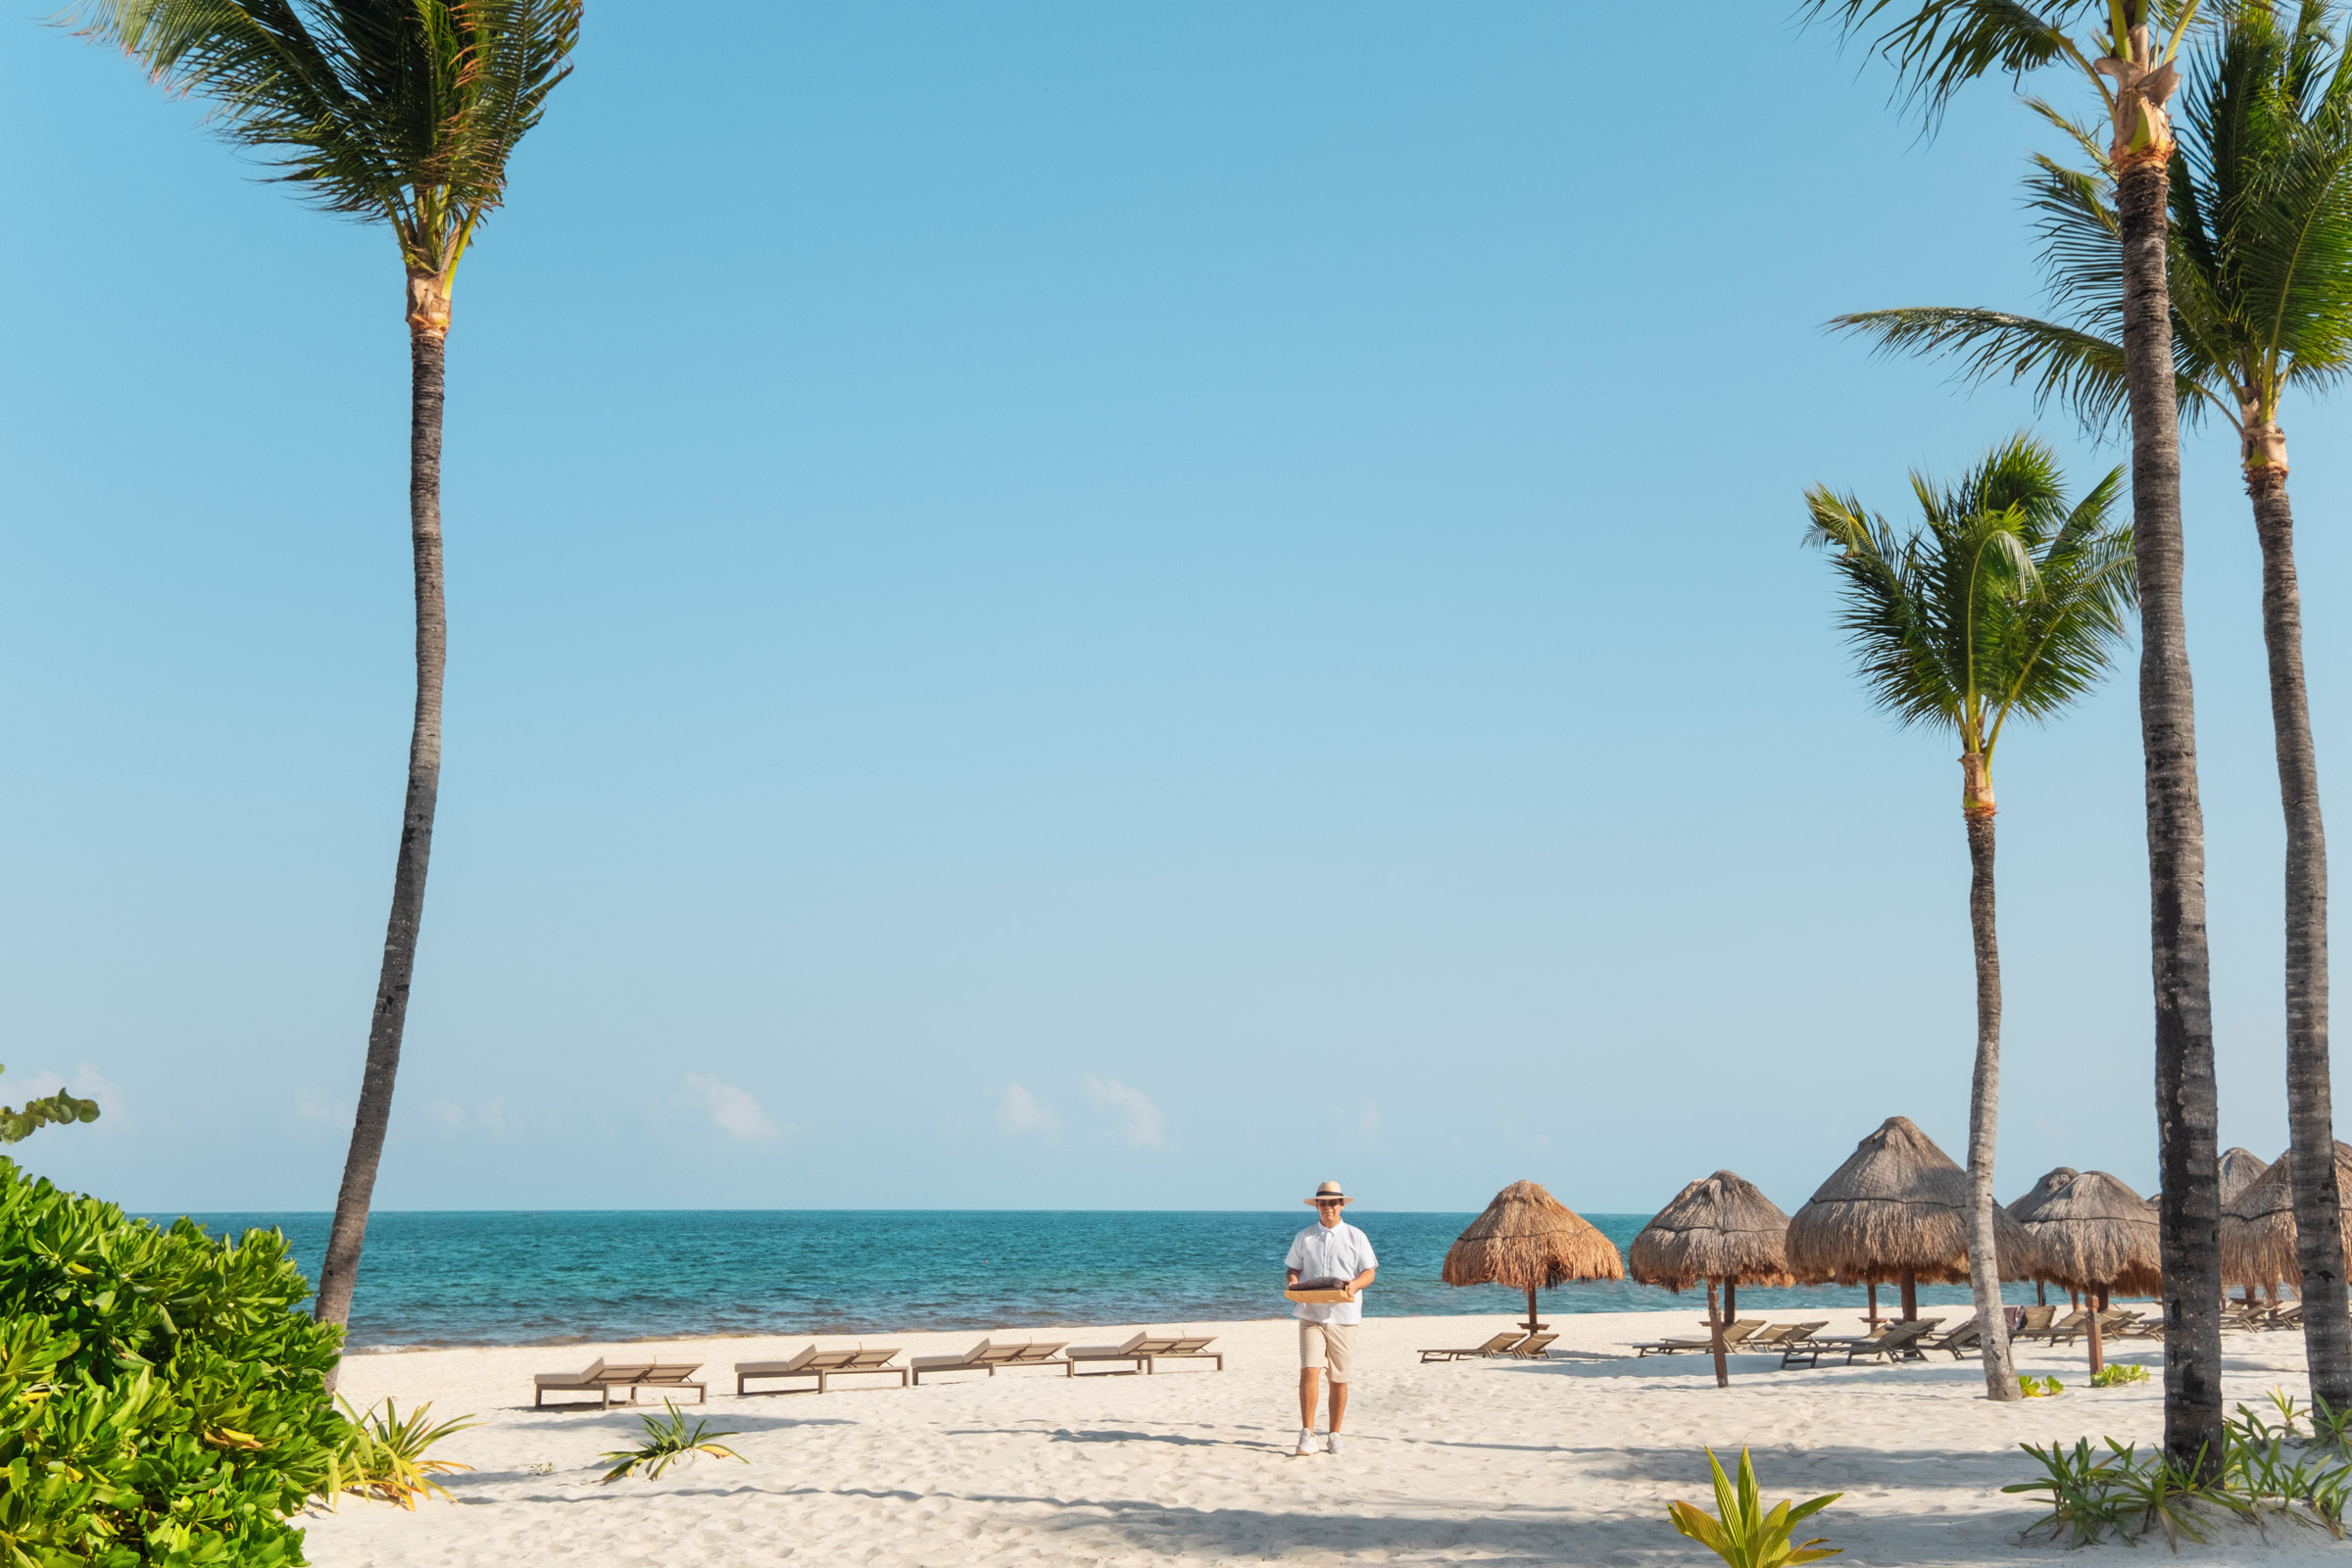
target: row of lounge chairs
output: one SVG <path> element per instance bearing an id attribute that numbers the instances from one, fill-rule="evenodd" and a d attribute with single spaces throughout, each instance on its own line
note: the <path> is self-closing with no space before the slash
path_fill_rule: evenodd
<path id="1" fill-rule="evenodd" d="M 1446 1362 L 1474 1358 L 1548 1359 L 1548 1347 L 1558 1339 L 1556 1334 L 1514 1330 L 1496 1334 L 1482 1346 L 1464 1348 L 1424 1349 L 1419 1354 L 1422 1363 Z"/>
<path id="2" fill-rule="evenodd" d="M 2225 1330 L 2233 1329 L 2263 1331 L 2282 1329 L 2301 1329 L 2303 1322 L 2304 1308 L 2300 1301 L 2280 1305 L 2267 1302 L 2244 1303 L 2225 1301 L 2222 1312 L 2222 1326 Z"/>
<path id="3" fill-rule="evenodd" d="M 1861 1336 L 1824 1336 L 1828 1319 L 1773 1326 L 1760 1319 L 1736 1320 L 1722 1329 L 1726 1352 L 1743 1354 L 1778 1353 L 1783 1367 L 1817 1365 L 1824 1354 L 1843 1354 L 1847 1365 L 1878 1358 L 1890 1362 L 1923 1360 L 1936 1351 L 1945 1351 L 1957 1359 L 1981 1353 L 1981 1332 L 1974 1316 L 1953 1329 L 1937 1334 L 1945 1318 L 1889 1321 Z M 2087 1335 L 2093 1313 L 2083 1309 L 2059 1320 L 2057 1306 L 2040 1305 L 2024 1309 L 2024 1322 L 2009 1335 L 2013 1342 L 2072 1345 Z M 2162 1323 L 2146 1321 L 2138 1310 L 2111 1309 L 2098 1315 L 2103 1340 L 2151 1337 L 2161 1333 Z M 1665 1339 L 1635 1345 L 1639 1356 L 1709 1352 L 1714 1343 L 1710 1337 Z"/>
<path id="4" fill-rule="evenodd" d="M 814 1379 L 814 1393 L 827 1393 L 833 1377 L 862 1374 L 897 1376 L 901 1386 L 919 1385 L 926 1374 L 982 1370 L 992 1377 L 1003 1368 L 1051 1365 L 1063 1367 L 1066 1377 L 1152 1374 L 1161 1360 L 1210 1361 L 1222 1372 L 1222 1352 L 1208 1348 L 1216 1337 L 1145 1332 L 1115 1346 L 1072 1346 L 1065 1342 L 985 1340 L 960 1353 L 919 1356 L 899 1365 L 899 1348 L 826 1349 L 812 1344 L 790 1359 L 734 1363 L 738 1396 L 751 1394 L 750 1383 Z M 634 1404 L 641 1390 L 696 1392 L 699 1402 L 707 1402 L 707 1385 L 694 1379 L 702 1365 L 649 1362 L 610 1363 L 601 1358 L 579 1373 L 541 1373 L 534 1377 L 534 1407 L 545 1407 L 548 1394 L 595 1394 L 598 1408 L 609 1408 L 615 1394 L 625 1389 Z M 559 1407 L 587 1407 L 585 1399 L 560 1399 Z"/>

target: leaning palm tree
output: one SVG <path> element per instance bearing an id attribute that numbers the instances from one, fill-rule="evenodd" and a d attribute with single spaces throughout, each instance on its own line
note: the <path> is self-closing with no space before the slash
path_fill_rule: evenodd
<path id="1" fill-rule="evenodd" d="M 2131 480 L 2141 624 L 2139 694 L 2149 862 L 2162 1246 L 2166 1293 L 2165 1446 L 2175 1461 L 2196 1475 L 2217 1476 L 2223 1439 L 2217 1117 L 2201 805 L 2198 797 L 2192 686 L 2183 620 L 2179 440 L 2166 261 L 2168 187 L 2174 140 L 2166 105 L 2179 82 L 2175 59 L 2198 9 L 2197 0 L 1803 0 L 1802 13 L 1833 20 L 1845 35 L 1866 34 L 1931 123 L 1958 91 L 1987 74 L 2017 79 L 2044 66 L 2071 67 L 2094 88 L 2109 119 L 2124 303 L 2121 336 L 2132 442 Z"/>
<path id="2" fill-rule="evenodd" d="M 2288 388 L 2323 389 L 2352 370 L 2352 80 L 2327 0 L 2303 0 L 2291 22 L 2260 0 L 2230 11 L 2215 46 L 2200 53 L 2184 102 L 2184 134 L 2171 169 L 2170 295 L 2178 384 L 2187 412 L 2207 411 L 2235 430 L 2263 564 L 2263 617 L 2285 839 L 2286 1080 L 2293 1166 L 2307 1358 L 2315 1395 L 2339 1408 L 2352 1404 L 2352 1316 L 2347 1315 L 2343 1250 L 2326 1242 L 2339 1230 L 2338 1196 L 2328 1170 L 2333 1138 L 2329 1066 L 2326 845 L 2306 691 L 2285 441 L 2278 415 Z M 2096 434 L 2112 427 L 2125 402 L 2117 228 L 2105 150 L 2080 126 L 2052 115 L 2095 164 L 2088 172 L 2039 157 L 2029 188 L 2044 233 L 2042 264 L 2063 321 L 1987 310 L 1929 308 L 1859 313 L 1832 323 L 1875 337 L 1884 349 L 1958 354 L 1964 379 L 2024 378 L 2041 399 L 2063 402 Z"/>
<path id="3" fill-rule="evenodd" d="M 265 150 L 296 191 L 330 212 L 386 223 L 404 265 L 412 364 L 410 513 L 415 579 L 416 698 L 392 901 L 354 1129 L 318 1286 L 316 1312 L 320 1322 L 346 1322 L 391 1106 L 421 914 L 437 798 L 446 629 L 439 502 L 445 356 L 455 273 L 483 219 L 504 201 L 507 160 L 565 74 L 578 29 L 581 0 L 82 0 L 67 17 L 79 34 L 118 45 L 170 92 L 210 100 L 214 124 L 232 143 Z"/>
<path id="4" fill-rule="evenodd" d="M 1956 484 L 1941 489 L 1913 474 L 1922 524 L 1904 537 L 1850 498 L 1818 486 L 1808 492 L 1809 541 L 1832 552 L 1842 597 L 1840 622 L 1873 701 L 1903 722 L 1951 731 L 1961 744 L 1962 812 L 1972 870 L 1970 905 L 1977 985 L 1977 1044 L 1970 1108 L 1968 1255 L 1989 1398 L 2006 1401 L 2020 1397 L 2001 1309 L 2001 1267 L 1995 1245 L 1994 1158 L 2002 1001 L 1995 914 L 1995 803 L 1991 767 L 1994 751 L 2010 718 L 2050 719 L 2101 680 L 2123 639 L 2133 588 L 2132 531 L 2112 518 L 2122 475 L 2113 470 L 2078 503 L 2067 503 L 2057 462 L 2047 447 L 2020 436 L 1995 450 Z"/>

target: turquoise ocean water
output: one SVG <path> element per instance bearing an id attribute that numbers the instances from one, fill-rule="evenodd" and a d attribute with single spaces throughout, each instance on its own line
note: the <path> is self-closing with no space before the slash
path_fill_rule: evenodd
<path id="1" fill-rule="evenodd" d="M 1291 1237 L 1312 1217 L 1300 1212 L 741 1211 L 381 1212 L 372 1217 L 350 1326 L 354 1348 L 577 1343 L 746 1334 L 830 1335 L 938 1328 L 999 1329 L 1050 1324 L 1163 1324 L 1287 1315 L 1281 1264 Z M 1348 1216 L 1372 1238 L 1382 1265 L 1366 1308 L 1377 1315 L 1495 1314 L 1524 1310 L 1524 1298 L 1494 1287 L 1448 1288 L 1438 1278 L 1445 1251 L 1474 1214 L 1357 1210 Z M 1652 1287 L 1589 1283 L 1543 1293 L 1545 1314 L 1684 1308 L 1703 1317 L 1704 1292 L 1674 1296 Z M 193 1215 L 215 1235 L 279 1227 L 314 1280 L 328 1225 L 323 1212 Z M 1862 1311 L 1862 1290 L 1828 1287 L 1741 1292 L 1741 1315 Z M 1587 1215 L 1624 1250 L 1647 1215 Z M 1965 1286 L 1921 1289 L 1923 1302 L 1965 1304 Z M 2010 1288 L 2010 1300 L 2033 1300 L 2031 1286 Z"/>

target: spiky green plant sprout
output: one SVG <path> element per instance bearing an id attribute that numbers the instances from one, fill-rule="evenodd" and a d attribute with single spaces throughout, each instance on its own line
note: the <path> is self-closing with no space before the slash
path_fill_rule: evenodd
<path id="1" fill-rule="evenodd" d="M 1678 1532 L 1714 1551 L 1729 1568 L 1789 1568 L 1839 1554 L 1842 1548 L 1826 1547 L 1826 1537 L 1793 1543 L 1793 1528 L 1834 1502 L 1842 1493 L 1822 1495 L 1800 1504 L 1787 1499 L 1767 1511 L 1762 1508 L 1749 1450 L 1742 1446 L 1736 1481 L 1728 1477 L 1712 1449 L 1705 1450 L 1710 1466 L 1717 1512 L 1713 1517 L 1688 1501 L 1669 1502 L 1670 1519 Z"/>
<path id="2" fill-rule="evenodd" d="M 729 1431 L 709 1431 L 705 1422 L 697 1418 L 689 1428 L 687 1417 L 672 1400 L 664 1398 L 666 1417 L 647 1413 L 643 1418 L 646 1441 L 635 1448 L 611 1451 L 599 1456 L 613 1466 L 601 1480 L 606 1483 L 615 1482 L 643 1468 L 649 1479 L 658 1479 L 673 1464 L 697 1454 L 748 1462 L 743 1456 L 714 1440 L 741 1434 Z"/>
<path id="3" fill-rule="evenodd" d="M 428 1401 L 403 1417 L 391 1397 L 362 1413 L 338 1396 L 351 1430 L 329 1485 L 332 1494 L 349 1494 L 394 1502 L 413 1511 L 418 1499 L 434 1495 L 451 1497 L 438 1476 L 472 1470 L 471 1466 L 455 1461 L 427 1457 L 427 1450 L 454 1434 L 481 1424 L 467 1417 L 433 1424 Z"/>

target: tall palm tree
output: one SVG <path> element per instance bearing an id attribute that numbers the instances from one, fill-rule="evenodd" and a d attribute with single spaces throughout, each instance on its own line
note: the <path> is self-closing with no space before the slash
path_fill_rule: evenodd
<path id="1" fill-rule="evenodd" d="M 446 628 L 439 501 L 445 356 L 455 273 L 483 219 L 505 199 L 508 158 L 565 74 L 578 30 L 581 0 L 82 0 L 67 17 L 78 33 L 119 46 L 170 92 L 210 100 L 214 124 L 230 142 L 266 150 L 296 191 L 327 211 L 385 222 L 404 265 L 412 368 L 409 504 L 415 575 L 416 698 L 392 901 L 354 1129 L 317 1296 L 318 1321 L 346 1322 L 392 1102 L 422 908 L 437 798 Z"/>
<path id="2" fill-rule="evenodd" d="M 2184 102 L 2184 135 L 2171 167 L 2170 292 L 2176 367 L 2183 405 L 2208 411 L 2234 429 L 2263 563 L 2263 614 L 2285 841 L 2286 1077 L 2306 1341 L 2314 1395 L 2340 1408 L 2352 1405 L 2352 1338 L 2332 1158 L 2325 835 L 2306 694 L 2285 443 L 2278 413 L 2288 387 L 2328 387 L 2352 368 L 2352 78 L 2328 0 L 2302 0 L 2291 23 L 2262 0 L 2230 11 L 2215 46 L 2200 53 Z M 2044 231 L 2043 267 L 2067 319 L 2059 322 L 1984 310 L 1920 309 L 1859 313 L 1833 323 L 1875 337 L 1884 348 L 1960 355 L 1964 378 L 2031 378 L 2039 397 L 2065 402 L 2094 433 L 2112 425 L 2124 400 L 2118 227 L 2101 147 L 2055 115 L 2096 164 L 2088 172 L 2041 157 L 2029 186 Z"/>
<path id="3" fill-rule="evenodd" d="M 1962 747 L 1962 813 L 1972 869 L 1970 908 L 1977 981 L 1977 1048 L 1971 1094 L 1969 1258 L 1988 1397 L 2005 1402 L 2020 1397 L 2001 1310 L 2001 1274 L 1994 1247 L 1994 1174 L 2002 1001 L 1995 914 L 1995 803 L 1991 767 L 1996 746 L 2011 716 L 2047 720 L 2098 682 L 2125 636 L 2125 616 L 2133 596 L 2132 532 L 2112 519 L 2122 473 L 2114 469 L 2078 503 L 2068 505 L 2057 461 L 2048 448 L 2021 436 L 1995 449 L 1956 484 L 1943 489 L 1913 473 L 1923 523 L 1904 537 L 1854 500 L 1818 485 L 1807 492 L 1810 542 L 1832 552 L 1843 601 L 1839 619 L 1873 701 L 1903 722 L 1953 731 Z"/>
<path id="4" fill-rule="evenodd" d="M 2178 422 L 2166 260 L 2168 187 L 2174 141 L 2166 106 L 2179 81 L 2175 58 L 2197 12 L 2197 0 L 1804 0 L 1804 14 L 1833 20 L 1846 35 L 1865 33 L 1932 122 L 1956 92 L 1986 74 L 2019 78 L 2044 65 L 2071 65 L 2094 87 L 2109 118 L 2124 305 L 2121 333 L 2132 444 L 2131 479 L 2141 623 L 2139 689 L 2149 860 L 2162 1255 L 2166 1281 L 2165 1446 L 2173 1459 L 2202 1475 L 2217 1475 L 2223 1446 L 2218 1152 L 2202 816 L 2197 785 L 2193 697 L 2183 616 Z"/>

